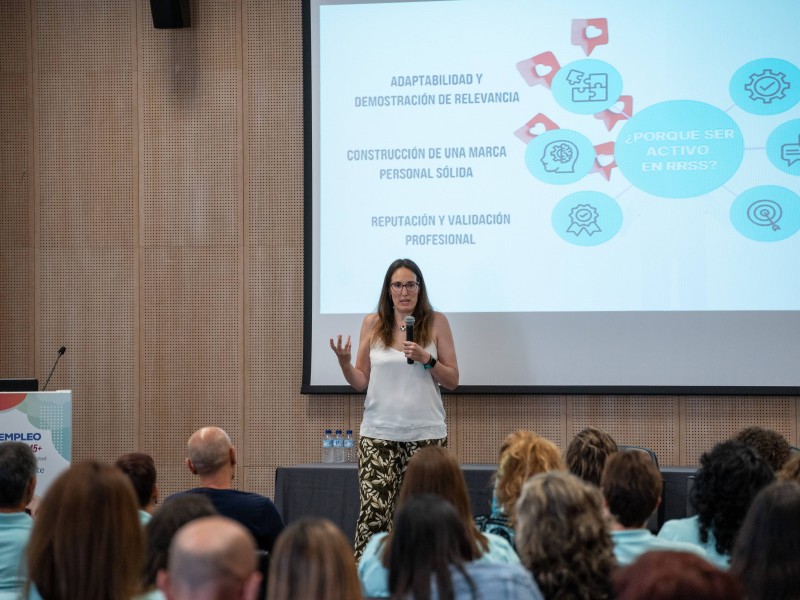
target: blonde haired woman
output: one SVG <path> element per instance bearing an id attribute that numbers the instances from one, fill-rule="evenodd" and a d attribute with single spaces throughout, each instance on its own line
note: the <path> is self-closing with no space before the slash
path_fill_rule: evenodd
<path id="1" fill-rule="evenodd" d="M 475 518 L 476 525 L 481 531 L 503 536 L 513 547 L 515 535 L 513 527 L 515 506 L 524 483 L 533 475 L 554 470 L 566 470 L 566 466 L 556 445 L 549 440 L 531 431 L 525 430 L 517 430 L 506 437 L 500 449 L 499 463 L 495 479 L 491 516 L 481 515 Z"/>

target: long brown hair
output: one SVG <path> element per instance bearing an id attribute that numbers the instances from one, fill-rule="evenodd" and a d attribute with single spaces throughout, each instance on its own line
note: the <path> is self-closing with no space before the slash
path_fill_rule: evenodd
<path id="1" fill-rule="evenodd" d="M 387 348 L 392 345 L 396 325 L 394 317 L 394 309 L 391 293 L 391 278 L 395 271 L 401 268 L 407 268 L 415 274 L 418 283 L 417 300 L 413 313 L 415 319 L 414 330 L 415 342 L 424 348 L 431 341 L 433 308 L 428 298 L 426 287 L 420 268 L 410 259 L 405 258 L 394 260 L 386 271 L 376 312 L 378 317 L 375 327 L 371 334 L 371 345 L 379 341 Z"/>
<path id="2" fill-rule="evenodd" d="M 143 557 L 143 535 L 138 514 L 138 504 L 131 482 L 118 468 L 92 461 L 73 464 L 52 483 L 39 508 L 27 549 L 28 579 L 26 587 L 33 585 L 44 600 L 72 600 L 78 598 L 97 600 L 116 600 L 133 598 L 139 591 L 138 583 Z"/>
<path id="3" fill-rule="evenodd" d="M 294 600 L 300 598 L 313 598 L 317 600 L 359 600 L 363 597 L 352 549 L 342 532 L 328 519 L 307 517 L 291 523 L 280 535 L 273 550 L 269 572 L 267 596 L 268 600 Z"/>
<path id="4" fill-rule="evenodd" d="M 444 498 L 454 506 L 468 531 L 471 545 L 473 558 L 477 559 L 488 550 L 488 540 L 476 527 L 473 520 L 467 486 L 459 464 L 454 454 L 440 446 L 433 445 L 421 448 L 411 458 L 405 473 L 397 501 L 396 511 L 403 507 L 410 497 L 420 494 L 436 494 Z M 381 561 L 384 566 L 389 567 L 390 550 L 394 529 L 385 537 Z"/>

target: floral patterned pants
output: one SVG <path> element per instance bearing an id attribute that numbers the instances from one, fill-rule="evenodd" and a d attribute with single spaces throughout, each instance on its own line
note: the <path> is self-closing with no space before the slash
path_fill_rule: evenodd
<path id="1" fill-rule="evenodd" d="M 433 445 L 446 446 L 447 438 L 423 440 L 408 442 L 400 442 L 364 437 L 360 437 L 358 445 L 358 460 L 360 507 L 356 528 L 354 547 L 356 561 L 360 560 L 361 555 L 372 534 L 391 530 L 394 507 L 408 462 L 413 454 L 420 448 Z"/>

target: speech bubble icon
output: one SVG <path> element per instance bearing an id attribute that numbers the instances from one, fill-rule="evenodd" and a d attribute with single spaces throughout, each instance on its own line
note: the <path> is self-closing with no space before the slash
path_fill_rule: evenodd
<path id="1" fill-rule="evenodd" d="M 629 95 L 622 95 L 614 105 L 599 113 L 594 114 L 595 118 L 601 120 L 605 123 L 607 130 L 610 131 L 620 121 L 630 119 L 633 114 L 633 98 Z"/>
<path id="2" fill-rule="evenodd" d="M 595 152 L 595 160 L 591 172 L 598 173 L 604 177 L 607 181 L 610 180 L 612 170 L 618 167 L 614 155 L 615 147 L 615 143 L 611 141 L 594 146 Z"/>
<path id="3" fill-rule="evenodd" d="M 781 147 L 781 159 L 787 163 L 787 166 L 791 166 L 796 163 L 800 162 L 800 136 L 798 136 L 798 142 L 796 143 L 783 144 Z"/>
<path id="4" fill-rule="evenodd" d="M 559 129 L 559 126 L 545 115 L 539 112 L 523 126 L 513 133 L 526 145 L 536 137 L 548 131 Z"/>
<path id="5" fill-rule="evenodd" d="M 596 18 L 594 19 L 572 19 L 571 38 L 572 44 L 582 47 L 587 56 L 591 54 L 595 47 L 608 44 L 609 39 L 607 18 Z"/>
<path id="6" fill-rule="evenodd" d="M 553 79 L 560 68 L 560 65 L 553 52 L 547 51 L 517 63 L 516 66 L 526 83 L 530 86 L 542 85 L 549 89 Z"/>

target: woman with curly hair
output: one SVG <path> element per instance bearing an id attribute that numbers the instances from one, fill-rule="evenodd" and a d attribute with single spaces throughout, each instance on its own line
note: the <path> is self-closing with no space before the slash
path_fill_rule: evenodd
<path id="1" fill-rule="evenodd" d="M 566 466 L 555 444 L 531 431 L 518 430 L 508 435 L 501 446 L 497 471 L 494 477 L 494 490 L 492 501 L 491 516 L 481 515 L 475 518 L 476 525 L 481 531 L 501 535 L 514 545 L 514 509 L 524 483 L 533 475 L 553 470 L 566 470 Z"/>
<path id="2" fill-rule="evenodd" d="M 402 509 L 411 497 L 421 494 L 437 494 L 452 504 L 461 519 L 468 534 L 470 559 L 478 562 L 519 564 L 520 560 L 513 548 L 503 537 L 489 533 L 482 533 L 474 526 L 466 482 L 459 464 L 454 454 L 439 446 L 428 446 L 417 451 L 411 459 L 400 490 L 396 510 Z M 396 533 L 394 526 L 391 531 L 374 535 L 365 549 L 358 566 L 358 571 L 365 595 L 369 597 L 389 597 L 388 570 L 392 556 L 392 541 Z"/>
<path id="3" fill-rule="evenodd" d="M 614 439 L 606 432 L 593 427 L 587 427 L 574 436 L 565 453 L 565 461 L 570 472 L 584 480 L 599 487 L 602 473 L 609 456 L 618 452 L 618 446 Z"/>
<path id="4" fill-rule="evenodd" d="M 615 561 L 608 523 L 604 513 L 604 504 L 600 490 L 569 473 L 553 471 L 534 476 L 524 486 L 516 508 L 517 528 L 517 549 L 523 564 L 531 571 L 546 600 L 602 600 L 612 597 L 610 577 Z"/>
<path id="5" fill-rule="evenodd" d="M 797 561 L 800 554 L 800 484 L 787 481 L 773 483 L 761 491 L 754 500 L 735 542 L 731 558 L 731 571 L 742 582 L 748 600 L 795 600 L 800 597 L 800 571 L 797 567 Z"/>
<path id="6" fill-rule="evenodd" d="M 790 457 L 791 447 L 786 438 L 777 431 L 757 426 L 750 426 L 739 431 L 732 439 L 736 441 L 741 441 L 758 451 L 776 473 L 781 470 Z"/>
<path id="7" fill-rule="evenodd" d="M 736 535 L 756 494 L 774 479 L 773 471 L 758 452 L 742 442 L 728 441 L 719 444 L 700 458 L 701 467 L 695 476 L 695 482 L 690 495 L 690 500 L 697 514 L 692 517 L 667 521 L 657 536 L 670 540 L 694 543 L 704 548 L 710 561 L 724 569 L 728 568 L 730 555 Z"/>

